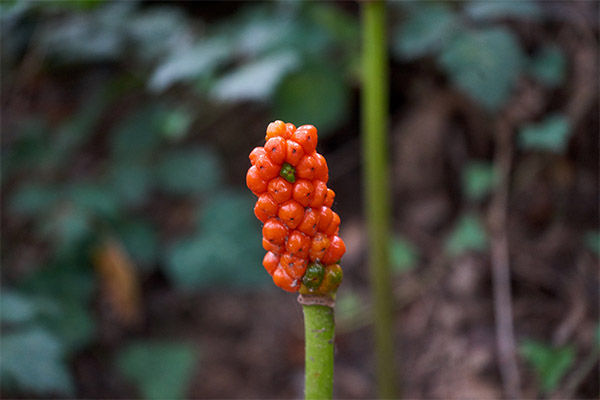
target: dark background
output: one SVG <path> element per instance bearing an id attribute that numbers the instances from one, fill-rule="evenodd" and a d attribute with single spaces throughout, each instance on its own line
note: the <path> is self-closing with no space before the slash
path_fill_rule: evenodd
<path id="1" fill-rule="evenodd" d="M 345 277 L 337 298 L 335 398 L 373 398 L 376 392 L 370 330 L 372 313 L 366 261 L 366 232 L 361 200 L 360 107 L 361 78 L 359 2 L 117 2 L 82 0 L 76 1 L 3 1 L 1 5 L 1 188 L 1 395 L 8 398 L 301 398 L 303 381 L 303 330 L 301 309 L 294 296 L 276 289 L 261 265 L 260 223 L 252 215 L 253 198 L 244 181 L 252 148 L 262 144 L 267 123 L 275 119 L 318 126 L 320 152 L 327 158 L 347 253 L 342 261 Z M 390 142 L 393 207 L 392 257 L 398 373 L 406 398 L 503 398 L 499 363 L 496 354 L 492 266 L 508 251 L 518 360 L 523 398 L 598 398 L 599 190 L 598 3 L 594 1 L 424 1 L 388 3 L 390 64 Z"/>

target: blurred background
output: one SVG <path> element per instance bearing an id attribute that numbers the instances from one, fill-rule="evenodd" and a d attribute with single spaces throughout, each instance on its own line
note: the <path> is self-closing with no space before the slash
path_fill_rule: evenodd
<path id="1" fill-rule="evenodd" d="M 252 213 L 254 198 L 244 185 L 250 149 L 262 144 L 267 123 L 275 119 L 318 126 L 320 152 L 326 156 L 347 252 L 342 263 L 346 276 L 337 299 L 335 396 L 342 399 L 375 397 L 365 223 L 362 211 L 360 121 L 360 3 L 336 1 L 215 2 L 78 0 L 74 1 L 1 1 L 1 225 L 1 396 L 25 398 L 301 398 L 303 381 L 303 333 L 301 309 L 294 296 L 276 289 L 263 269 L 260 224 Z M 598 2 L 580 1 L 388 1 L 391 99 L 390 117 L 393 199 L 393 234 L 389 244 L 392 257 L 399 377 L 406 398 L 501 398 L 503 393 L 496 351 L 492 268 L 501 254 L 508 254 L 519 368 L 523 398 L 598 398 L 599 233 Z"/>

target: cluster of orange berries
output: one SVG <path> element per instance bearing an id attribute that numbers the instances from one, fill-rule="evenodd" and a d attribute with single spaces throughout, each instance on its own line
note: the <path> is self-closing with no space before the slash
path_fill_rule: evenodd
<path id="1" fill-rule="evenodd" d="M 337 264 L 345 252 L 345 244 L 339 236 L 340 216 L 331 209 L 335 196 L 335 192 L 327 187 L 328 167 L 325 158 L 316 151 L 318 137 L 316 127 L 309 125 L 296 126 L 278 120 L 271 123 L 267 127 L 264 147 L 255 147 L 249 156 L 252 165 L 247 172 L 246 181 L 248 187 L 258 198 L 254 210 L 255 215 L 263 224 L 263 247 L 267 252 L 263 260 L 263 265 L 277 286 L 289 292 L 300 292 L 304 294 L 333 294 L 342 280 L 341 267 Z"/>

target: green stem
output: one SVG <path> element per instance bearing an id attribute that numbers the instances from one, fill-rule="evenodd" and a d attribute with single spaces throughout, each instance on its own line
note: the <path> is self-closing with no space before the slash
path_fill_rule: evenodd
<path id="1" fill-rule="evenodd" d="M 334 313 L 333 308 L 321 305 L 303 305 L 305 328 L 305 399 L 331 399 L 333 394 L 333 376 L 334 334 Z"/>
<path id="2" fill-rule="evenodd" d="M 389 177 L 388 156 L 389 140 L 387 130 L 389 82 L 386 35 L 386 14 L 385 3 L 381 1 L 365 1 L 362 6 L 363 40 L 363 78 L 362 123 L 366 214 L 368 229 L 371 290 L 374 300 L 375 354 L 376 358 L 378 398 L 397 398 L 396 382 L 397 376 L 394 366 L 393 315 L 393 305 L 389 259 L 389 244 L 391 211 L 390 202 L 391 195 Z"/>

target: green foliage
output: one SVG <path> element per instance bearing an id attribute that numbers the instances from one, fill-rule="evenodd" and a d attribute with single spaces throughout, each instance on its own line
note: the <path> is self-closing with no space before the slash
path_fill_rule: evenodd
<path id="1" fill-rule="evenodd" d="M 484 251 L 487 247 L 487 237 L 485 229 L 480 219 L 476 214 L 466 213 L 459 218 L 453 230 L 446 240 L 446 251 L 452 256 L 457 256 L 469 251 Z"/>
<path id="2" fill-rule="evenodd" d="M 394 33 L 393 49 L 398 56 L 402 59 L 409 60 L 432 54 L 443 47 L 451 36 L 452 31 L 457 28 L 457 22 L 455 14 L 447 7 L 444 4 L 428 3 L 420 7 L 415 7 L 408 17 L 405 23 L 399 26 Z"/>
<path id="3" fill-rule="evenodd" d="M 480 161 L 471 161 L 464 167 L 462 175 L 462 190 L 467 199 L 471 201 L 478 201 L 484 199 L 493 189 L 497 181 L 498 176 L 494 167 L 491 163 Z"/>
<path id="4" fill-rule="evenodd" d="M 505 18 L 532 19 L 537 19 L 541 17 L 541 11 L 539 5 L 534 1 L 529 0 L 509 1 L 473 0 L 466 4 L 465 11 L 466 15 L 475 20 L 487 20 Z"/>
<path id="5" fill-rule="evenodd" d="M 116 228 L 118 236 L 123 243 L 127 251 L 135 261 L 135 265 L 143 269 L 149 269 L 153 267 L 158 255 L 159 241 L 157 229 L 152 222 L 140 219 L 134 220 L 126 220 L 119 224 Z"/>
<path id="6" fill-rule="evenodd" d="M 31 299 L 11 289 L 3 288 L 0 294 L 0 320 L 2 323 L 15 324 L 31 321 L 36 316 L 38 311 L 35 302 Z"/>
<path id="7" fill-rule="evenodd" d="M 33 327 L 28 329 L 9 333 L 4 333 L 0 345 L 0 352 L 2 356 L 2 362 L 0 368 L 3 384 L 3 388 L 12 391 L 17 389 L 38 395 L 59 394 L 72 396 L 74 392 L 74 386 L 71 376 L 62 359 L 63 350 L 58 339 L 45 330 L 38 327 Z"/>
<path id="8" fill-rule="evenodd" d="M 186 195 L 205 192 L 213 190 L 222 184 L 224 167 L 217 155 L 212 149 L 206 148 L 199 148 L 197 149 L 178 149 L 164 154 L 156 169 L 156 176 L 159 186 L 166 191 L 173 194 L 180 194 Z"/>
<path id="9" fill-rule="evenodd" d="M 585 234 L 584 239 L 585 244 L 587 248 L 593 252 L 596 256 L 600 256 L 600 232 L 598 231 L 590 231 Z"/>
<path id="10" fill-rule="evenodd" d="M 519 147 L 525 150 L 548 151 L 548 152 L 561 153 L 566 149 L 571 131 L 571 127 L 567 118 L 560 114 L 555 114 L 548 116 L 538 123 L 526 125 L 519 130 L 518 141 Z"/>
<path id="11" fill-rule="evenodd" d="M 153 341 L 137 341 L 130 344 L 119 353 L 116 363 L 121 374 L 136 384 L 144 399 L 156 400 L 165 399 L 186 399 L 187 388 L 193 375 L 193 368 L 197 360 L 197 351 L 193 345 L 187 343 L 152 340 Z"/>
<path id="12" fill-rule="evenodd" d="M 556 388 L 575 360 L 575 349 L 570 345 L 554 348 L 545 344 L 545 343 L 533 340 L 526 340 L 521 345 L 519 349 L 520 353 L 535 370 L 541 389 L 545 393 L 551 392 Z"/>
<path id="13" fill-rule="evenodd" d="M 530 74 L 543 84 L 549 87 L 556 87 L 562 84 L 565 78 L 567 71 L 567 60 L 562 50 L 556 46 L 546 46 L 537 51 L 534 55 L 529 64 L 529 70 Z"/>
<path id="14" fill-rule="evenodd" d="M 439 62 L 455 85 L 464 91 L 490 111 L 496 111 L 503 105 L 508 98 L 520 74 L 524 61 L 522 52 L 517 40 L 512 32 L 503 28 L 490 28 L 477 31 L 469 31 L 458 34 L 442 51 L 439 58 Z"/>
<path id="15" fill-rule="evenodd" d="M 301 71 L 290 75 L 283 80 L 274 97 L 273 115 L 280 119 L 292 122 L 298 125 L 308 123 L 317 126 L 320 132 L 326 132 L 335 127 L 347 114 L 349 106 L 349 90 L 339 73 L 332 69 L 320 67 L 302 69 Z"/>
<path id="16" fill-rule="evenodd" d="M 393 270 L 398 273 L 404 272 L 412 269 L 418 261 L 419 253 L 410 241 L 402 237 L 398 236 L 390 239 L 390 257 Z"/>
<path id="17" fill-rule="evenodd" d="M 268 275 L 264 274 L 261 262 L 264 252 L 260 244 L 260 231 L 252 213 L 252 197 L 244 193 L 230 192 L 216 196 L 203 210 L 199 219 L 199 231 L 193 236 L 184 238 L 172 244 L 165 255 L 165 271 L 174 284 L 183 289 L 193 289 L 214 286 L 252 287 L 268 282 Z"/>

